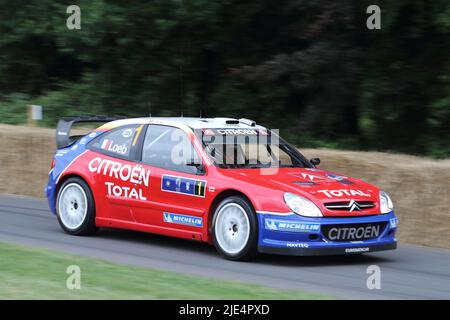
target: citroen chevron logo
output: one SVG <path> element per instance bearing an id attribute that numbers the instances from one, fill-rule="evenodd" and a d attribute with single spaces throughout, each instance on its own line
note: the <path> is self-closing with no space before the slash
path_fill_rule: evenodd
<path id="1" fill-rule="evenodd" d="M 355 201 L 353 200 L 351 200 L 348 205 L 349 211 L 350 212 L 355 211 L 353 210 L 361 211 L 360 205 Z"/>

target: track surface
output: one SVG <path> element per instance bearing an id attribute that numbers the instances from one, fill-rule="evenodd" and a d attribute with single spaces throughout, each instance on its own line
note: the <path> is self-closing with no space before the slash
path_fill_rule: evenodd
<path id="1" fill-rule="evenodd" d="M 218 256 L 213 247 L 201 243 L 136 232 L 116 230 L 102 230 L 92 237 L 77 237 L 64 234 L 60 228 L 55 217 L 49 211 L 45 201 L 32 198 L 13 196 L 0 196 L 0 241 L 10 242 L 52 249 L 68 253 L 104 259 L 120 263 L 155 268 L 208 277 L 260 284 L 273 287 L 322 293 L 342 298 L 365 299 L 450 299 L 450 251 L 400 244 L 397 250 L 358 256 L 318 257 L 292 257 L 261 255 L 255 262 L 233 262 L 224 260 Z M 366 286 L 367 275 L 366 270 L 369 265 L 378 265 L 381 269 L 382 288 L 378 290 L 368 290 Z"/>

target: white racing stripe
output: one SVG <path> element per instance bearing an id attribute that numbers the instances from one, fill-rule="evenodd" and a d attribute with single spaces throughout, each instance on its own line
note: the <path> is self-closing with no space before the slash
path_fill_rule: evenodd
<path id="1" fill-rule="evenodd" d="M 266 215 L 270 215 L 285 216 L 290 216 L 295 214 L 292 212 L 288 212 L 284 213 L 280 212 L 261 211 L 257 211 L 258 214 Z"/>

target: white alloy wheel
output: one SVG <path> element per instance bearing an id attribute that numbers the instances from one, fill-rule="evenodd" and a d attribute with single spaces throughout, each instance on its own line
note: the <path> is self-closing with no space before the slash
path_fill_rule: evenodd
<path id="1" fill-rule="evenodd" d="M 236 203 L 228 203 L 220 209 L 220 210 L 217 214 L 214 231 L 218 244 L 223 251 L 231 255 L 236 254 L 243 250 L 247 244 L 250 234 L 250 223 L 247 214 L 243 207 Z"/>
<path id="2" fill-rule="evenodd" d="M 61 221 L 66 228 L 70 230 L 75 230 L 79 228 L 83 223 L 86 217 L 88 210 L 88 203 L 86 194 L 83 188 L 79 184 L 75 183 L 71 183 L 66 185 L 63 190 L 59 193 L 58 206 L 58 211 Z"/>

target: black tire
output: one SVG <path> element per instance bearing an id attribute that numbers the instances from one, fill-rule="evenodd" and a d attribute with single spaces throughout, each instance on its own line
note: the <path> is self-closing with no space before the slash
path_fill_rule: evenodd
<path id="1" fill-rule="evenodd" d="M 58 191 L 57 199 L 56 204 L 56 208 L 58 221 L 62 229 L 67 233 L 73 235 L 81 236 L 90 235 L 96 232 L 98 228 L 96 227 L 95 222 L 95 204 L 93 196 L 91 191 L 89 187 L 85 181 L 78 177 L 74 177 L 66 180 L 61 186 Z M 61 198 L 63 191 L 69 186 L 77 186 L 83 191 L 87 201 L 87 209 L 83 219 L 81 225 L 75 228 L 71 228 L 64 223 L 64 219 L 61 218 L 60 211 L 60 204 Z"/>
<path id="2" fill-rule="evenodd" d="M 253 259 L 257 254 L 258 228 L 258 224 L 255 212 L 248 200 L 240 196 L 230 196 L 222 201 L 217 207 L 214 212 L 211 231 L 213 242 L 216 249 L 221 256 L 229 260 L 242 261 Z M 217 219 L 219 214 L 224 207 L 231 204 L 239 206 L 243 209 L 248 220 L 249 230 L 249 234 L 248 239 L 244 247 L 240 251 L 232 253 L 227 252 L 224 248 L 222 248 L 215 231 L 220 232 L 217 228 Z"/>

